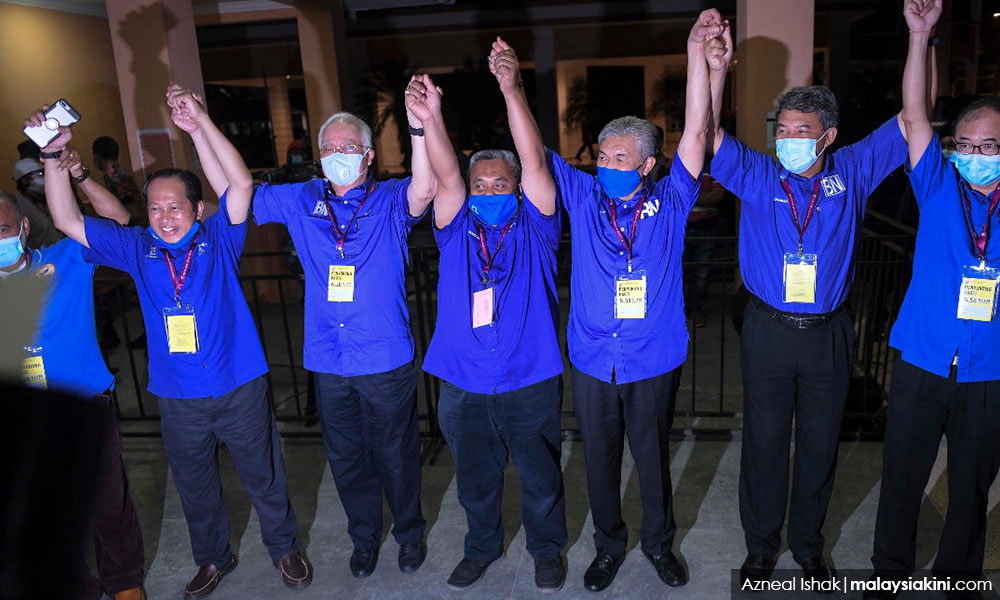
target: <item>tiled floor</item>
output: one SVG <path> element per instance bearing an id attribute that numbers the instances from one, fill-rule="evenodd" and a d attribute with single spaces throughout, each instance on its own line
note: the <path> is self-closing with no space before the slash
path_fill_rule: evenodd
<path id="1" fill-rule="evenodd" d="M 505 556 L 489 569 L 482 582 L 464 592 L 452 592 L 443 583 L 461 557 L 466 518 L 456 499 L 454 470 L 446 448 L 423 471 L 423 509 L 428 522 L 429 556 L 417 573 L 402 575 L 396 565 L 397 544 L 387 535 L 376 574 L 364 580 L 351 577 L 346 566 L 352 549 L 346 534 L 346 521 L 320 444 L 315 440 L 286 441 L 285 452 L 293 504 L 298 516 L 303 544 L 316 572 L 313 584 L 304 590 L 285 589 L 260 540 L 258 522 L 228 458 L 223 460 L 223 475 L 233 529 L 232 540 L 241 562 L 212 595 L 213 600 L 239 599 L 454 598 L 535 598 L 532 561 L 524 550 L 524 535 L 519 516 L 519 497 L 516 473 L 508 468 L 504 509 L 507 550 Z M 628 454 L 623 469 L 624 513 L 631 532 L 630 552 L 613 586 L 599 595 L 583 589 L 582 576 L 594 553 L 580 442 L 565 442 L 563 452 L 569 533 L 568 556 L 569 578 L 558 598 L 729 598 L 731 569 L 738 568 L 745 554 L 737 504 L 737 483 L 740 442 L 684 441 L 672 444 L 676 515 L 679 529 L 675 546 L 690 571 L 690 584 L 677 589 L 664 587 L 636 546 L 640 511 L 637 481 Z M 159 440 L 135 437 L 126 441 L 126 460 L 143 527 L 147 557 L 147 590 L 151 599 L 178 598 L 194 570 L 186 526 Z M 841 445 L 836 486 L 826 525 L 827 554 L 839 569 L 866 569 L 869 565 L 881 460 L 881 444 L 869 442 L 846 442 Z M 918 561 L 922 566 L 932 561 L 946 506 L 945 452 L 943 447 L 924 502 L 918 545 Z M 1000 483 L 992 488 L 986 571 L 1000 589 Z M 783 549 L 778 568 L 794 568 L 791 554 Z"/>

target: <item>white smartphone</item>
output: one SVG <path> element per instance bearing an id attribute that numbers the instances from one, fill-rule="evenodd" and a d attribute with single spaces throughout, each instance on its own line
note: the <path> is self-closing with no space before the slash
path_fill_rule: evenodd
<path id="1" fill-rule="evenodd" d="M 59 135 L 58 128 L 62 126 L 70 127 L 80 120 L 80 115 L 64 99 L 59 99 L 48 108 L 43 115 L 47 118 L 41 126 L 27 126 L 22 130 L 26 136 L 41 148 L 46 146 Z"/>

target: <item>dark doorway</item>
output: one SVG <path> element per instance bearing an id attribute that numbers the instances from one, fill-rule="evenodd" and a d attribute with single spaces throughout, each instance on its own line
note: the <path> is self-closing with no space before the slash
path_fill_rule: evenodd
<path id="1" fill-rule="evenodd" d="M 591 113 L 598 128 L 603 127 L 608 121 L 622 116 L 631 115 L 645 118 L 645 101 L 644 66 L 616 66 L 612 67 L 587 67 L 588 93 Z"/>

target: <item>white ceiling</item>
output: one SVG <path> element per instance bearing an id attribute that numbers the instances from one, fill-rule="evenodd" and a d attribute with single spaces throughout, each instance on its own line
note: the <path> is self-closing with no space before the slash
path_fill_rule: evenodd
<path id="1" fill-rule="evenodd" d="M 271 0 L 191 0 L 195 14 L 215 14 L 250 11 L 271 10 L 288 8 L 288 5 Z M 106 16 L 105 0 L 0 0 L 0 3 L 6 3 L 37 7 L 96 16 Z"/>

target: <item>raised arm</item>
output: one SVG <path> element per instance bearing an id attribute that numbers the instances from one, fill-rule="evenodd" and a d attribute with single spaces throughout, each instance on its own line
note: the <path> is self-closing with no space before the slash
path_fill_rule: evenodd
<path id="1" fill-rule="evenodd" d="M 457 215 L 466 199 L 466 187 L 457 160 L 455 152 L 447 133 L 441 111 L 442 89 L 436 86 L 427 74 L 414 76 L 407 89 L 406 100 L 407 108 L 420 122 L 424 130 L 424 142 L 429 163 L 437 183 L 436 194 L 434 198 L 434 225 L 440 229 L 446 227 Z"/>
<path id="2" fill-rule="evenodd" d="M 172 110 L 172 119 L 176 125 L 191 135 L 208 179 L 213 188 L 220 197 L 225 191 L 229 221 L 234 225 L 243 223 L 247 218 L 253 191 L 253 182 L 252 177 L 243 160 L 236 149 L 211 120 L 200 97 L 192 92 L 173 85 L 167 91 L 168 104 Z"/>
<path id="3" fill-rule="evenodd" d="M 117 197 L 92 178 L 88 176 L 85 180 L 77 184 L 79 188 L 85 195 L 92 205 L 99 216 L 113 220 L 122 225 L 128 225 L 131 217 L 130 213 Z M 68 171 L 69 175 L 75 179 L 80 177 L 85 173 L 80 152 L 68 146 L 57 161 L 60 171 Z"/>
<path id="4" fill-rule="evenodd" d="M 424 214 L 428 206 L 437 193 L 438 183 L 429 159 L 426 136 L 415 135 L 411 133 L 411 169 L 412 177 L 407 192 L 409 214 L 414 217 L 418 217 Z M 410 109 L 411 100 L 410 94 L 404 93 L 408 124 L 411 130 L 422 128 L 422 122 Z M 412 84 L 419 76 L 411 76 L 411 81 L 407 88 L 409 92 Z"/>
<path id="5" fill-rule="evenodd" d="M 543 215 L 550 216 L 556 213 L 556 187 L 547 163 L 545 149 L 537 123 L 530 110 L 522 83 L 517 56 L 513 49 L 499 37 L 493 43 L 489 61 L 490 70 L 497 79 L 506 103 L 509 124 L 522 169 L 521 185 L 528 198 Z"/>
<path id="6" fill-rule="evenodd" d="M 910 165 L 915 167 L 933 138 L 933 129 L 929 118 L 927 68 L 927 55 L 928 43 L 942 10 L 941 0 L 905 0 L 903 13 L 910 31 L 908 51 L 903 78 L 903 109 L 901 114 L 903 126 L 903 133 L 908 145 Z"/>
<path id="7" fill-rule="evenodd" d="M 689 36 L 687 53 L 688 57 L 684 130 L 679 143 L 677 153 L 691 177 L 697 180 L 700 176 L 704 162 L 708 132 L 711 104 L 708 71 L 705 52 L 706 42 L 722 33 L 724 28 L 721 16 L 716 9 L 710 9 L 700 14 Z"/>
<path id="8" fill-rule="evenodd" d="M 721 116 L 726 76 L 733 54 L 733 46 L 730 27 L 728 21 L 723 21 L 724 28 L 721 34 L 711 39 L 706 45 L 706 58 L 709 68 L 709 79 L 710 83 L 712 112 L 710 125 L 711 139 L 709 146 L 713 155 L 719 150 L 725 135 L 721 123 Z"/>

